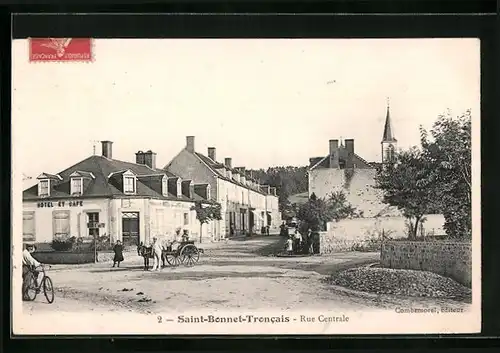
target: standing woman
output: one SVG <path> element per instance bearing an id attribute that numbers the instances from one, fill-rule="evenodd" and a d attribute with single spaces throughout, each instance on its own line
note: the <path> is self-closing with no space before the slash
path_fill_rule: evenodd
<path id="1" fill-rule="evenodd" d="M 115 267 L 116 263 L 118 268 L 119 266 L 120 268 L 120 262 L 124 261 L 123 252 L 123 246 L 120 240 L 118 240 L 113 248 L 114 254 L 115 252 L 114 258 L 114 262 L 112 267 Z"/>

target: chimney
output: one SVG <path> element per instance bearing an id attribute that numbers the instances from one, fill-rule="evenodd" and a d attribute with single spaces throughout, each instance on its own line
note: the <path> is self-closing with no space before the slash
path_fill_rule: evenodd
<path id="1" fill-rule="evenodd" d="M 148 151 L 144 153 L 144 164 L 153 169 L 156 169 L 156 153 L 155 153 L 150 150 L 148 150 Z"/>
<path id="2" fill-rule="evenodd" d="M 216 161 L 216 148 L 214 147 L 208 147 L 208 157 L 214 161 L 215 163 Z"/>
<path id="3" fill-rule="evenodd" d="M 138 151 L 136 154 L 136 164 L 145 164 L 145 155 L 143 151 Z"/>
<path id="4" fill-rule="evenodd" d="M 102 147 L 102 156 L 106 157 L 107 158 L 112 159 L 112 146 L 113 142 L 111 141 L 101 141 Z"/>
<path id="5" fill-rule="evenodd" d="M 347 151 L 347 155 L 346 166 L 347 168 L 351 168 L 353 167 L 354 147 L 354 139 L 345 139 L 345 147 Z"/>
<path id="6" fill-rule="evenodd" d="M 338 154 L 339 146 L 339 141 L 335 139 L 336 140 L 330 140 L 329 143 L 329 152 L 330 168 L 338 168 L 339 166 L 339 152 Z"/>
<path id="7" fill-rule="evenodd" d="M 225 158 L 224 161 L 225 166 L 230 169 L 232 169 L 232 158 Z"/>
<path id="8" fill-rule="evenodd" d="M 186 139 L 186 150 L 192 153 L 196 152 L 195 151 L 195 137 L 193 136 L 187 136 Z"/>
<path id="9" fill-rule="evenodd" d="M 237 169 L 240 176 L 240 183 L 247 185 L 246 184 L 246 174 L 245 167 L 238 167 Z"/>

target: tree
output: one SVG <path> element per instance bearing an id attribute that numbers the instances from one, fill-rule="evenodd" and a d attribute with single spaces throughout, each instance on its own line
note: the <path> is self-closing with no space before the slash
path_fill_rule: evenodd
<path id="1" fill-rule="evenodd" d="M 333 220 L 337 221 L 341 219 L 346 218 L 355 214 L 355 210 L 347 201 L 345 195 L 341 192 L 334 192 L 326 199 L 318 198 L 313 192 L 308 201 L 300 206 L 297 213 L 297 217 L 301 222 L 303 226 L 303 230 L 310 230 L 314 232 L 326 229 L 326 223 L 327 223 Z"/>
<path id="2" fill-rule="evenodd" d="M 196 210 L 196 217 L 200 223 L 200 244 L 202 241 L 202 228 L 203 224 L 206 224 L 213 220 L 222 220 L 221 211 L 221 206 L 219 203 L 211 201 L 196 201 L 194 206 L 191 207 L 191 210 Z"/>
<path id="3" fill-rule="evenodd" d="M 256 170 L 249 170 L 253 177 L 259 180 L 260 183 L 264 185 L 268 185 L 276 188 L 279 199 L 279 209 L 286 214 L 291 214 L 294 212 L 292 206 L 289 201 L 289 196 L 292 195 L 309 191 L 308 190 L 308 182 L 307 167 L 305 166 L 298 167 L 290 166 L 277 166 L 273 167 L 269 167 L 267 170 L 262 169 Z"/>
<path id="4" fill-rule="evenodd" d="M 402 211 L 409 224 L 409 232 L 408 236 L 410 240 L 416 240 L 419 223 L 422 221 L 425 214 L 432 213 L 435 209 L 434 184 L 434 177 L 431 171 L 431 166 L 423 156 L 422 152 L 415 147 L 407 151 L 400 152 L 396 157 L 396 163 L 384 165 L 378 168 L 376 176 L 376 188 L 383 190 L 384 194 L 383 201 L 391 206 L 395 206 Z"/>
<path id="5" fill-rule="evenodd" d="M 349 204 L 346 197 L 344 193 L 340 191 L 336 191 L 331 193 L 328 198 L 329 207 L 331 214 L 331 219 L 337 221 L 350 217 L 356 216 L 356 209 Z"/>
<path id="6" fill-rule="evenodd" d="M 436 201 L 439 205 L 445 218 L 445 223 L 444 227 L 448 235 L 454 237 L 470 237 L 471 233 L 471 117 L 471 111 L 469 110 L 460 116 L 453 117 L 449 111 L 446 115 L 439 116 L 429 133 L 421 127 L 420 131 L 424 157 L 431 166 L 430 171 L 431 177 L 434 181 L 434 194 Z"/>

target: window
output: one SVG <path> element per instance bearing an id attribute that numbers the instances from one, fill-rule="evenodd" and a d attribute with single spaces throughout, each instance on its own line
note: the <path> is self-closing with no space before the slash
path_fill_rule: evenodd
<path id="1" fill-rule="evenodd" d="M 207 200 L 210 200 L 211 196 L 211 190 L 210 186 L 207 186 Z M 226 194 L 226 201 L 227 199 L 227 192 Z"/>
<path id="2" fill-rule="evenodd" d="M 189 225 L 189 215 L 188 213 L 184 213 L 184 225 Z"/>
<path id="3" fill-rule="evenodd" d="M 39 183 L 39 196 L 49 196 L 49 180 L 41 180 Z"/>
<path id="4" fill-rule="evenodd" d="M 124 193 L 135 193 L 135 178 L 133 177 L 124 176 Z"/>
<path id="5" fill-rule="evenodd" d="M 78 194 L 76 195 L 81 195 L 83 192 L 83 182 L 82 178 L 72 178 L 71 181 L 71 194 L 73 195 Z"/>
<path id="6" fill-rule="evenodd" d="M 165 196 L 169 195 L 168 194 L 168 180 L 165 176 L 162 180 L 162 194 Z"/>
<path id="7" fill-rule="evenodd" d="M 70 211 L 54 211 L 53 216 L 53 230 L 55 239 L 68 239 L 70 236 Z"/>
<path id="8" fill-rule="evenodd" d="M 93 238 L 99 236 L 99 213 L 97 212 L 89 212 L 87 213 L 88 219 L 88 236 Z"/>
<path id="9" fill-rule="evenodd" d="M 393 145 L 389 145 L 387 151 L 387 161 L 392 162 L 394 161 L 394 147 Z"/>
<path id="10" fill-rule="evenodd" d="M 156 212 L 156 220 L 155 224 L 156 232 L 159 236 L 160 235 L 164 234 L 164 213 L 163 209 L 157 209 Z"/>
<path id="11" fill-rule="evenodd" d="M 23 212 L 23 241 L 34 241 L 35 239 L 35 213 L 33 212 Z"/>

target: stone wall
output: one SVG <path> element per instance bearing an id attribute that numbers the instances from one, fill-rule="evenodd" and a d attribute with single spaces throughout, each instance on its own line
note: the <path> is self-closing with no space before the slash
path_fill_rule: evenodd
<path id="1" fill-rule="evenodd" d="M 363 246 L 374 241 L 381 240 L 381 236 L 383 235 L 392 239 L 401 239 L 407 237 L 406 220 L 404 217 L 373 217 L 371 218 L 364 218 L 346 219 L 336 222 L 331 222 L 327 224 L 327 232 L 320 232 L 320 253 L 326 254 L 327 253 L 347 251 L 352 250 L 354 245 L 359 245 Z M 423 224 L 424 234 L 443 235 L 444 216 L 440 215 L 426 215 L 427 221 Z"/>
<path id="2" fill-rule="evenodd" d="M 471 287 L 472 267 L 472 248 L 470 243 L 437 241 L 433 242 L 388 241 L 383 243 L 381 249 L 381 266 L 396 269 L 406 269 L 430 271 L 453 279 L 466 286 Z"/>
<path id="3" fill-rule="evenodd" d="M 351 251 L 352 248 L 356 240 L 350 239 L 340 239 L 336 237 L 330 232 L 320 232 L 319 235 L 320 254 L 328 254 L 332 253 L 341 252 Z"/>
<path id="4" fill-rule="evenodd" d="M 346 239 L 361 240 L 371 236 L 380 235 L 383 233 L 386 237 L 398 239 L 407 237 L 406 220 L 403 216 L 395 216 L 391 217 L 376 217 L 364 218 L 344 219 L 337 222 L 329 222 L 327 225 L 328 231 L 334 234 L 337 238 Z M 445 218 L 441 215 L 433 214 L 425 216 L 426 220 L 423 224 L 424 235 L 445 235 L 444 227 Z"/>

